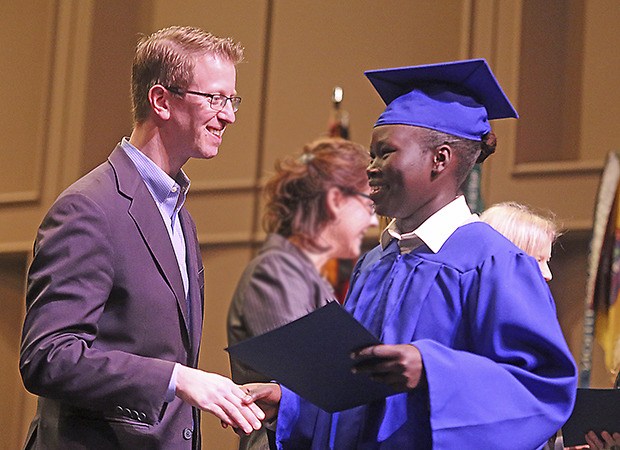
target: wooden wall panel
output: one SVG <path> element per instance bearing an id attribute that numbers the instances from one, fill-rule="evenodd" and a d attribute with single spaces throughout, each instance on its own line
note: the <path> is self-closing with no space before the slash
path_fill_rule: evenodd
<path id="1" fill-rule="evenodd" d="M 26 427 L 21 413 L 28 399 L 20 378 L 18 369 L 19 347 L 21 332 L 21 325 L 24 309 L 22 298 L 25 286 L 25 276 L 26 258 L 19 254 L 5 254 L 0 256 L 0 304 L 2 308 L 2 314 L 0 314 L 0 362 L 0 388 L 2 395 L 3 408 L 0 409 L 0 423 L 3 427 L 3 436 L 0 448 L 13 449 L 21 447 Z"/>
<path id="2" fill-rule="evenodd" d="M 497 2 L 500 26 L 497 41 L 497 58 L 512 61 L 507 80 L 508 93 L 519 111 L 526 116 L 516 121 L 496 121 L 495 129 L 501 131 L 497 153 L 483 165 L 484 195 L 487 204 L 513 199 L 555 212 L 566 228 L 576 230 L 586 230 L 591 227 L 595 197 L 605 156 L 608 151 L 618 148 L 618 127 L 611 125 L 620 105 L 620 89 L 614 88 L 613 75 L 619 69 L 620 59 L 617 50 L 620 40 L 610 24 L 620 16 L 620 5 L 616 2 L 560 2 L 555 4 L 561 14 L 563 8 L 573 13 L 569 16 L 550 17 L 549 20 L 568 21 L 573 28 L 581 26 L 582 30 L 575 35 L 584 39 L 581 46 L 574 42 L 564 46 L 567 36 L 558 36 L 555 51 L 563 54 L 551 54 L 555 60 L 551 67 L 564 67 L 567 73 L 553 74 L 536 67 L 548 63 L 549 55 L 542 54 L 536 59 L 536 49 L 521 49 L 523 45 L 536 45 L 523 34 L 542 30 L 530 30 L 543 25 L 526 21 L 531 15 L 520 15 L 524 6 L 546 8 L 547 3 L 536 0 L 525 0 L 512 2 Z M 536 95 L 530 77 L 544 77 L 538 83 L 543 85 L 556 83 L 562 85 L 554 97 Z M 557 137 L 551 141 L 534 138 L 546 134 Z M 561 102 L 563 109 L 544 104 L 552 101 Z M 533 108 L 537 112 L 536 121 L 527 115 Z M 553 34 L 553 25 L 547 24 L 546 32 Z M 574 17 L 578 10 L 585 14 L 584 18 Z M 573 111 L 574 103 L 579 106 L 578 112 Z M 520 109 L 520 101 L 524 101 L 524 109 Z M 561 31 L 565 28 L 559 24 L 556 28 Z M 578 81 L 581 86 L 571 86 Z M 563 146 L 568 148 L 557 153 Z"/>
<path id="3" fill-rule="evenodd" d="M 516 163 L 548 161 L 561 161 L 578 159 L 578 138 L 580 130 L 579 110 L 581 106 L 582 91 L 581 80 L 581 62 L 583 54 L 584 14 L 585 2 L 578 0 L 523 0 L 520 54 L 519 105 L 520 116 L 517 139 L 518 149 L 516 156 Z M 570 20 L 571 16 L 579 20 Z"/>
<path id="4" fill-rule="evenodd" d="M 254 211 L 253 190 L 233 191 L 210 191 L 203 195 L 193 197 L 188 203 L 188 208 L 196 223 L 199 240 L 206 245 L 228 243 L 237 245 L 241 243 L 249 246 L 254 238 L 252 215 Z"/>
<path id="5" fill-rule="evenodd" d="M 56 17 L 56 4 L 52 1 L 42 3 L 34 1 L 11 2 L 3 6 L 3 25 L 0 29 L 0 58 L 3 62 L 3 79 L 0 85 L 0 94 L 4 108 L 5 120 L 0 121 L 0 133 L 3 137 L 3 150 L 0 154 L 0 167 L 13 170 L 5 170 L 0 179 L 0 203 L 38 201 L 41 195 L 42 179 L 42 169 L 44 161 L 49 102 L 53 39 Z M 35 64 L 38 70 L 32 70 Z"/>
<path id="6" fill-rule="evenodd" d="M 103 162 L 123 136 L 129 136 L 132 128 L 130 89 L 131 66 L 137 41 L 150 18 L 149 11 L 150 2 L 146 0 L 107 0 L 102 2 L 97 0 L 93 5 L 91 31 L 89 41 L 89 53 L 96 56 L 88 59 L 88 74 L 84 95 L 84 111 L 83 146 L 77 150 L 76 177 L 83 175 Z"/>
<path id="7" fill-rule="evenodd" d="M 620 90 L 618 81 L 620 72 L 620 37 L 617 32 L 617 25 L 620 21 L 620 3 L 614 0 L 585 1 L 585 18 L 584 51 L 581 69 L 583 73 L 582 88 L 584 100 L 581 115 L 581 135 L 578 141 L 580 160 L 594 159 L 602 161 L 609 150 L 620 151 L 620 127 L 617 122 L 620 115 Z"/>
<path id="8" fill-rule="evenodd" d="M 0 221 L 0 251 L 29 251 L 36 227 L 50 204 L 63 187 L 75 179 L 79 172 L 77 163 L 83 130 L 84 85 L 89 41 L 91 0 L 65 0 L 61 1 L 11 3 L 9 9 L 15 13 L 1 16 L 1 29 L 9 31 L 11 43 L 16 45 L 21 54 L 21 62 L 7 65 L 16 69 L 7 73 L 9 81 L 1 83 L 16 93 L 23 82 L 26 102 L 18 114 L 9 114 L 3 123 L 8 126 L 4 133 L 10 145 L 2 147 L 0 161 L 9 181 L 17 177 L 24 179 L 13 186 L 18 192 L 0 193 L 0 205 L 2 217 Z M 21 145 L 14 145 L 13 138 L 20 140 Z M 25 186 L 31 186 L 31 191 L 21 189 Z M 15 37 L 22 40 L 15 44 Z M 34 17 L 34 25 L 31 19 L 31 13 Z"/>
<path id="9" fill-rule="evenodd" d="M 370 141 L 371 128 L 383 108 L 382 102 L 363 74 L 364 70 L 444 61 L 463 57 L 467 45 L 463 45 L 462 39 L 469 36 L 469 2 L 456 1 L 380 2 L 365 0 L 353 2 L 314 1 L 306 0 L 294 2 L 274 1 L 273 37 L 271 45 L 272 56 L 269 70 L 264 168 L 270 171 L 275 160 L 283 155 L 300 150 L 303 144 L 326 133 L 331 107 L 331 94 L 335 85 L 344 88 L 343 108 L 349 112 L 351 124 L 351 138 L 367 146 Z"/>

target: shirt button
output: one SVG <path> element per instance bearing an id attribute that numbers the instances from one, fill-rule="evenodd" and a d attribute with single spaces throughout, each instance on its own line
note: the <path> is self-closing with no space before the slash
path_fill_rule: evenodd
<path id="1" fill-rule="evenodd" d="M 171 190 L 173 193 L 176 193 L 178 189 L 177 186 L 173 186 Z"/>
<path id="2" fill-rule="evenodd" d="M 191 429 L 187 428 L 186 427 L 183 431 L 183 437 L 185 440 L 189 440 L 192 438 L 192 434 L 193 434 Z"/>

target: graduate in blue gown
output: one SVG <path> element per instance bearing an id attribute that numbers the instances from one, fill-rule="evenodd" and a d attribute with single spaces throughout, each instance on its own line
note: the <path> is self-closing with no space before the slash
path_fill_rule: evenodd
<path id="1" fill-rule="evenodd" d="M 252 398 L 270 407 L 279 407 L 276 436 L 278 449 L 538 449 L 560 428 L 572 411 L 576 389 L 576 367 L 557 320 L 554 302 L 535 260 L 471 213 L 459 189 L 475 162 L 480 162 L 495 150 L 495 137 L 488 120 L 518 116 L 483 59 L 376 71 L 365 73 L 388 105 L 373 129 L 368 174 L 377 213 L 395 218 L 381 235 L 381 244 L 362 257 L 354 269 L 345 308 L 385 344 L 362 349 L 354 355 L 354 369 L 401 392 L 377 402 L 330 415 L 278 384 L 248 386 Z"/>

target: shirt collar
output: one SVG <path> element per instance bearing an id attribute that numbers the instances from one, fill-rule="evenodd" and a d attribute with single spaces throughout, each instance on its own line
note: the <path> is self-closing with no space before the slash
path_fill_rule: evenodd
<path id="1" fill-rule="evenodd" d="M 128 138 L 124 136 L 120 145 L 134 164 L 141 177 L 157 203 L 166 210 L 169 216 L 180 209 L 184 202 L 190 186 L 190 180 L 181 169 L 176 177 L 172 178 L 143 153 L 129 142 Z"/>
<path id="2" fill-rule="evenodd" d="M 385 249 L 393 239 L 398 240 L 401 248 L 401 253 L 408 253 L 422 243 L 426 244 L 432 252 L 437 253 L 443 245 L 458 227 L 479 220 L 477 214 L 472 214 L 465 200 L 464 196 L 461 195 L 451 202 L 433 214 L 415 230 L 405 233 L 401 233 L 397 226 L 395 220 L 391 221 L 381 234 L 380 241 L 382 248 Z"/>

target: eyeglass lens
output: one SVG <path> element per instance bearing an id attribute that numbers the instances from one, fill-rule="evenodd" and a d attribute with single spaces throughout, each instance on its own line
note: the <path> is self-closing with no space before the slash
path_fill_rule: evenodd
<path id="1" fill-rule="evenodd" d="M 238 111 L 241 101 L 241 97 L 229 97 L 219 94 L 212 94 L 214 95 L 209 95 L 208 99 L 211 105 L 215 109 L 223 109 L 225 106 L 227 101 L 230 100 L 234 112 Z"/>

